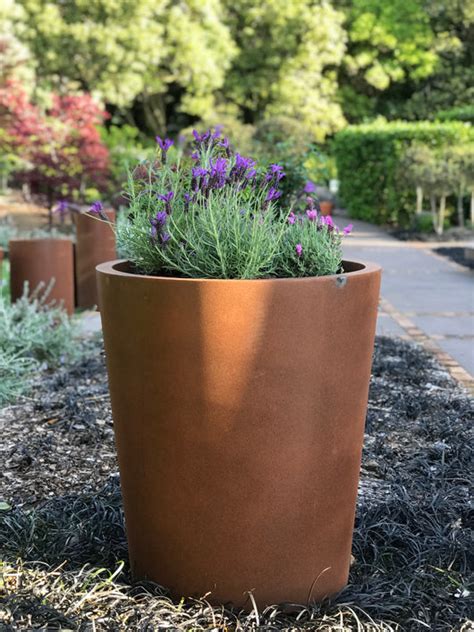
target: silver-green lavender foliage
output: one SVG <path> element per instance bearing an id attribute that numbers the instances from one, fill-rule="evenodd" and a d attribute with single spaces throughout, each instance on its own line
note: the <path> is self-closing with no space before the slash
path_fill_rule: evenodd
<path id="1" fill-rule="evenodd" d="M 47 302 L 47 293 L 40 299 L 37 292 L 33 292 L 29 297 L 26 291 L 22 298 L 12 304 L 6 299 L 0 297 L 0 406 L 6 405 L 28 389 L 30 379 L 40 370 L 52 368 L 78 359 L 81 353 L 81 348 L 78 341 L 76 324 L 63 309 Z"/>
<path id="2" fill-rule="evenodd" d="M 306 212 L 297 216 L 289 209 L 283 214 L 275 208 L 274 202 L 280 195 L 278 184 L 284 176 L 281 166 L 274 164 L 265 172 L 261 171 L 253 160 L 232 152 L 226 139 L 222 139 L 218 133 L 209 131 L 201 135 L 195 132 L 195 150 L 191 157 L 185 155 L 180 149 L 169 151 L 173 141 L 157 139 L 162 154 L 153 163 L 141 163 L 129 176 L 127 191 L 129 202 L 126 219 L 116 226 L 118 248 L 139 273 L 199 278 L 245 279 L 317 276 L 339 273 L 342 268 L 342 237 L 348 230 L 340 232 L 330 218 L 319 217 L 315 200 L 308 198 Z"/>

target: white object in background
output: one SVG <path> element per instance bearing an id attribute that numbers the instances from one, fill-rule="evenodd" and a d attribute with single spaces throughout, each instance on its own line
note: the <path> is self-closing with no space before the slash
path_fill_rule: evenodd
<path id="1" fill-rule="evenodd" d="M 335 179 L 331 179 L 329 183 L 329 188 L 331 193 L 336 194 L 338 193 L 339 189 L 339 180 Z"/>

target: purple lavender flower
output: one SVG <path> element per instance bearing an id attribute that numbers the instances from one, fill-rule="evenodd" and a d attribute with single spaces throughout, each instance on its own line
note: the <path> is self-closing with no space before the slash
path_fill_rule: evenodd
<path id="1" fill-rule="evenodd" d="M 224 149 L 227 156 L 229 158 L 231 154 L 230 147 L 229 139 L 226 137 L 225 136 L 218 144 L 218 146 Z"/>
<path id="2" fill-rule="evenodd" d="M 207 180 L 206 175 L 207 177 L 209 171 L 199 166 L 192 168 L 192 178 L 191 187 L 194 192 L 196 192 L 200 190 L 204 192 L 206 188 L 207 184 Z"/>
<path id="3" fill-rule="evenodd" d="M 309 194 L 310 193 L 314 193 L 316 190 L 316 186 L 313 182 L 309 181 L 307 181 L 305 186 L 304 188 L 304 192 Z"/>
<path id="4" fill-rule="evenodd" d="M 353 224 L 349 224 L 343 229 L 343 233 L 344 235 L 348 235 L 352 232 L 353 228 Z"/>
<path id="5" fill-rule="evenodd" d="M 150 219 L 151 226 L 150 233 L 152 241 L 155 242 L 166 224 L 168 215 L 167 215 L 166 211 L 158 211 L 155 216 Z"/>
<path id="6" fill-rule="evenodd" d="M 211 134 L 210 130 L 209 130 L 202 134 L 201 134 L 196 130 L 194 128 L 192 132 L 195 139 L 196 145 L 199 147 L 203 145 L 206 145 L 211 138 Z"/>
<path id="7" fill-rule="evenodd" d="M 159 193 L 158 198 L 166 202 L 170 202 L 173 198 L 174 196 L 174 192 L 172 191 L 170 191 L 165 194 L 160 194 Z"/>
<path id="8" fill-rule="evenodd" d="M 101 201 L 95 201 L 90 207 L 88 211 L 89 214 L 96 215 L 100 217 L 103 221 L 109 222 L 109 218 L 107 216 L 104 211 L 104 207 Z"/>
<path id="9" fill-rule="evenodd" d="M 292 212 L 291 211 L 288 217 L 288 222 L 290 225 L 294 225 L 296 220 L 296 217 L 294 213 Z"/>
<path id="10" fill-rule="evenodd" d="M 221 157 L 216 159 L 214 163 L 210 159 L 210 175 L 208 184 L 210 188 L 220 188 L 224 187 L 226 183 L 227 169 L 227 160 Z"/>
<path id="11" fill-rule="evenodd" d="M 306 214 L 309 220 L 310 221 L 314 222 L 317 220 L 318 214 L 316 210 L 314 209 L 310 209 L 306 211 Z"/>
<path id="12" fill-rule="evenodd" d="M 184 200 L 184 210 L 187 211 L 189 210 L 189 205 L 191 201 L 191 194 L 187 193 L 186 192 L 183 196 Z"/>
<path id="13" fill-rule="evenodd" d="M 169 240 L 171 239 L 171 235 L 169 233 L 165 232 L 161 235 L 161 241 L 162 245 L 166 245 Z"/>
<path id="14" fill-rule="evenodd" d="M 69 203 L 65 200 L 60 200 L 54 212 L 55 213 L 59 214 L 61 222 L 63 222 L 65 217 L 68 212 L 69 208 Z"/>
<path id="15" fill-rule="evenodd" d="M 265 176 L 265 182 L 269 182 L 278 183 L 286 175 L 283 171 L 283 167 L 281 165 L 275 164 L 270 164 L 267 174 Z"/>
<path id="16" fill-rule="evenodd" d="M 281 196 L 281 192 L 276 189 L 272 186 L 268 191 L 265 200 L 265 202 L 269 202 L 273 201 L 277 199 Z"/>
<path id="17" fill-rule="evenodd" d="M 200 158 L 198 151 L 194 151 L 191 155 L 191 159 L 195 160 L 199 160 Z"/>
<path id="18" fill-rule="evenodd" d="M 155 216 L 155 217 L 150 220 L 152 224 L 156 226 L 161 228 L 162 227 L 166 224 L 167 220 L 167 213 L 164 211 L 158 211 Z"/>
<path id="19" fill-rule="evenodd" d="M 103 205 L 101 201 L 94 201 L 96 202 L 92 203 L 88 211 L 88 212 L 92 214 L 96 214 L 100 215 L 103 211 L 104 209 Z"/>
<path id="20" fill-rule="evenodd" d="M 245 157 L 238 153 L 235 153 L 235 162 L 229 174 L 229 181 L 236 183 L 253 176 L 249 176 L 249 173 L 253 171 L 256 173 L 254 168 L 256 164 L 252 159 Z"/>
<path id="21" fill-rule="evenodd" d="M 172 200 L 174 196 L 174 191 L 170 191 L 165 194 L 158 194 L 158 198 L 163 201 L 165 202 L 165 208 L 167 215 L 171 214 L 172 209 L 171 208 L 171 200 Z"/>
<path id="22" fill-rule="evenodd" d="M 174 143 L 174 141 L 170 139 L 166 138 L 167 139 L 163 139 L 159 136 L 156 136 L 156 141 L 161 149 L 165 154 Z"/>
<path id="23" fill-rule="evenodd" d="M 298 243 L 295 248 L 296 253 L 298 257 L 301 257 L 303 253 L 303 249 L 301 243 Z"/>
<path id="24" fill-rule="evenodd" d="M 329 227 L 334 228 L 334 223 L 332 217 L 329 215 L 325 216 L 324 215 L 321 219 L 322 223 L 328 226 Z"/>

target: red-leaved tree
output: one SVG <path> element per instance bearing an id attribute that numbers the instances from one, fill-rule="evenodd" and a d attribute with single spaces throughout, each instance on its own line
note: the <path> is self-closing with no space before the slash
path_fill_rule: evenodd
<path id="1" fill-rule="evenodd" d="M 40 197 L 50 210 L 58 199 L 67 198 L 81 201 L 86 187 L 106 188 L 109 165 L 109 152 L 101 141 L 97 125 L 102 124 L 107 115 L 95 102 L 89 94 L 65 96 L 53 95 L 52 106 L 44 112 L 35 104 L 31 102 L 26 92 L 16 80 L 8 79 L 0 88 L 0 148 L 15 154 L 28 165 L 16 174 L 17 181 L 27 185 L 32 194 Z"/>

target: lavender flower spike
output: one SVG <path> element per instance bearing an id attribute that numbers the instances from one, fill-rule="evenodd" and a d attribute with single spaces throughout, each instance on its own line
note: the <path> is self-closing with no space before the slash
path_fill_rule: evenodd
<path id="1" fill-rule="evenodd" d="M 314 209 L 310 209 L 306 211 L 306 214 L 309 220 L 310 221 L 315 222 L 317 219 L 317 215 L 318 217 L 317 211 Z"/>
<path id="2" fill-rule="evenodd" d="M 343 233 L 344 235 L 348 235 L 352 232 L 353 228 L 353 224 L 349 224 L 343 229 Z"/>
<path id="3" fill-rule="evenodd" d="M 316 190 L 316 186 L 313 182 L 309 181 L 307 181 L 305 186 L 304 188 L 304 192 L 307 193 L 314 193 Z"/>
<path id="4" fill-rule="evenodd" d="M 159 136 L 156 136 L 156 141 L 163 152 L 167 152 L 169 149 L 174 143 L 174 141 L 170 139 L 166 138 L 167 139 L 163 139 Z"/>
<path id="5" fill-rule="evenodd" d="M 103 205 L 101 201 L 94 201 L 96 202 L 92 203 L 90 207 L 88 212 L 92 214 L 100 214 L 103 210 L 104 209 Z"/>
<path id="6" fill-rule="evenodd" d="M 288 217 L 288 222 L 290 225 L 294 225 L 296 220 L 296 217 L 292 210 Z"/>
<path id="7" fill-rule="evenodd" d="M 269 202 L 273 201 L 277 199 L 281 196 L 281 192 L 276 189 L 272 186 L 268 191 L 265 200 L 265 202 Z"/>
<path id="8" fill-rule="evenodd" d="M 172 200 L 174 196 L 174 191 L 170 191 L 165 194 L 159 194 L 158 197 L 159 199 L 164 201 L 165 203 L 165 208 L 167 215 L 171 214 L 171 200 Z"/>
<path id="9" fill-rule="evenodd" d="M 156 140 L 161 150 L 161 155 L 163 164 L 165 164 L 166 163 L 167 153 L 169 149 L 174 143 L 175 142 L 170 139 L 166 138 L 167 139 L 163 139 L 159 136 L 155 136 Z"/>
<path id="10" fill-rule="evenodd" d="M 303 253 L 303 249 L 301 244 L 299 243 L 298 243 L 295 248 L 296 253 L 298 257 L 301 257 Z"/>
<path id="11" fill-rule="evenodd" d="M 109 222 L 109 218 L 107 216 L 104 211 L 104 207 L 101 201 L 95 201 L 90 207 L 88 211 L 89 214 L 96 215 L 100 217 L 103 221 Z"/>

